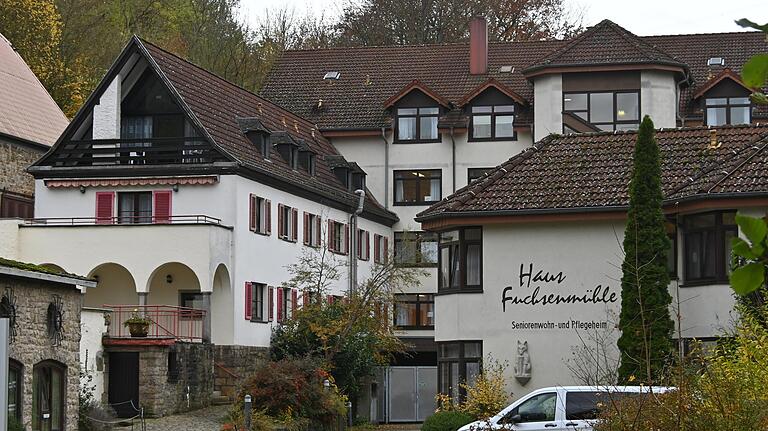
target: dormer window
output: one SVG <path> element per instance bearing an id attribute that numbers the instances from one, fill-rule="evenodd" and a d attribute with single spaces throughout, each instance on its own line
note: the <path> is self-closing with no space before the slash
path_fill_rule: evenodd
<path id="1" fill-rule="evenodd" d="M 438 127 L 437 127 L 440 111 L 439 107 L 423 107 L 419 108 L 399 108 L 396 110 L 397 116 L 397 141 L 404 142 L 435 142 L 439 141 Z"/>
<path id="2" fill-rule="evenodd" d="M 365 180 L 366 174 L 362 172 L 355 172 L 351 175 L 352 177 L 351 190 L 363 190 L 365 187 Z"/>
<path id="3" fill-rule="evenodd" d="M 247 138 L 265 159 L 268 159 L 270 155 L 270 147 L 269 143 L 270 137 L 270 132 L 263 124 L 259 118 L 253 117 L 249 117 L 245 118 L 237 118 L 238 125 Z"/>
<path id="4" fill-rule="evenodd" d="M 316 157 L 314 153 L 310 151 L 300 151 L 299 153 L 298 160 L 299 168 L 314 176 L 316 172 Z"/>
<path id="5" fill-rule="evenodd" d="M 499 105 L 495 106 L 472 106 L 471 111 L 471 130 L 470 139 L 475 141 L 488 140 L 515 140 L 515 134 L 513 126 L 515 109 L 514 105 Z"/>
<path id="6" fill-rule="evenodd" d="M 272 145 L 284 161 L 293 169 L 297 169 L 299 162 L 299 153 L 300 145 L 289 133 L 282 131 L 274 132 L 271 137 Z"/>
<path id="7" fill-rule="evenodd" d="M 711 126 L 747 124 L 751 123 L 751 103 L 749 97 L 714 97 L 705 99 L 705 109 L 706 125 Z"/>

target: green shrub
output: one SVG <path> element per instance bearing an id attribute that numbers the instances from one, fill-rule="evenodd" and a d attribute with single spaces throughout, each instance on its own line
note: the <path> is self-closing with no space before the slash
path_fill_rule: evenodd
<path id="1" fill-rule="evenodd" d="M 25 431 L 25 428 L 21 421 L 20 421 L 16 418 L 12 416 L 8 416 L 8 423 L 7 430 L 10 431 Z"/>
<path id="2" fill-rule="evenodd" d="M 441 411 L 432 415 L 425 420 L 421 428 L 421 431 L 455 431 L 459 428 L 476 420 L 472 415 L 458 411 Z"/>
<path id="3" fill-rule="evenodd" d="M 259 408 L 262 413 L 284 424 L 296 425 L 306 420 L 312 423 L 325 425 L 333 423 L 336 418 L 346 413 L 344 400 L 339 394 L 334 384 L 326 390 L 322 382 L 330 376 L 307 360 L 286 360 L 269 362 L 257 368 L 253 374 L 242 383 L 238 397 L 242 401 L 247 393 L 252 396 L 252 406 Z M 234 407 L 233 417 L 242 417 L 243 403 L 239 402 Z"/>

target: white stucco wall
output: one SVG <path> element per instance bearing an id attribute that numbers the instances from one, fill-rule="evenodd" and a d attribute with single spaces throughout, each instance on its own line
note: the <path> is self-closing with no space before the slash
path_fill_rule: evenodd
<path id="1" fill-rule="evenodd" d="M 95 387 L 94 394 L 104 394 L 105 369 L 103 365 L 103 356 L 102 335 L 106 332 L 106 328 L 104 320 L 104 314 L 105 310 L 94 308 L 83 308 L 81 315 L 80 364 L 81 362 L 81 370 L 86 372 L 93 378 L 89 384 L 84 378 L 80 383 Z"/>
<path id="2" fill-rule="evenodd" d="M 641 72 L 641 86 L 640 93 L 641 115 L 649 115 L 653 121 L 656 128 L 671 128 L 676 127 L 676 106 L 677 104 L 675 80 L 673 72 L 645 70 Z"/>
<path id="3" fill-rule="evenodd" d="M 538 141 L 551 133 L 562 134 L 562 75 L 557 74 L 539 76 L 534 79 L 534 141 Z"/>

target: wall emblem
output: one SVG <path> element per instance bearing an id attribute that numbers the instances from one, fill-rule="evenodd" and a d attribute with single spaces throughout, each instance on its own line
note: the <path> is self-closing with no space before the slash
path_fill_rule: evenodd
<path id="1" fill-rule="evenodd" d="M 517 381 L 522 385 L 526 385 L 531 378 L 532 370 L 530 355 L 528 349 L 528 342 L 517 340 L 517 352 L 514 369 L 514 375 Z"/>
<path id="2" fill-rule="evenodd" d="M 59 295 L 53 295 L 53 300 L 49 305 L 47 311 L 47 318 L 48 334 L 51 339 L 54 346 L 59 346 L 63 338 L 63 313 L 64 315 L 62 300 Z"/>

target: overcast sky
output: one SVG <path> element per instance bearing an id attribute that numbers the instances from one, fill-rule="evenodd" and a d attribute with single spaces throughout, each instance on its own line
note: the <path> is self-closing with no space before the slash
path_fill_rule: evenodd
<path id="1" fill-rule="evenodd" d="M 615 0 L 564 0 L 568 8 L 583 11 L 584 25 L 592 25 L 606 18 L 619 24 L 638 35 L 675 34 L 738 31 L 742 29 L 732 21 L 739 18 L 746 17 L 763 24 L 768 22 L 768 2 L 764 0 L 653 0 L 637 1 Z M 243 15 L 251 23 L 256 23 L 267 8 L 276 8 L 285 5 L 295 8 L 296 13 L 302 14 L 309 10 L 318 15 L 323 12 L 326 16 L 339 16 L 346 0 L 242 0 Z"/>

